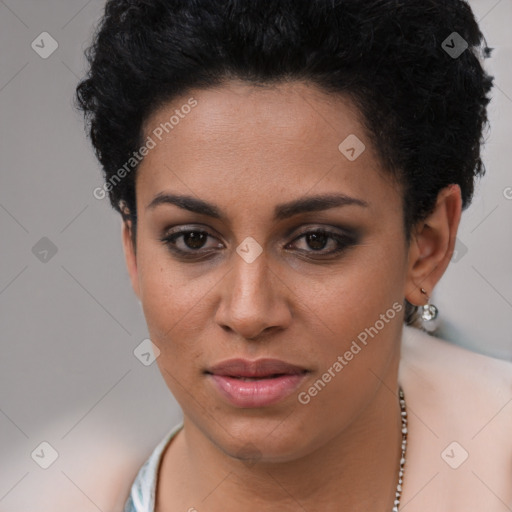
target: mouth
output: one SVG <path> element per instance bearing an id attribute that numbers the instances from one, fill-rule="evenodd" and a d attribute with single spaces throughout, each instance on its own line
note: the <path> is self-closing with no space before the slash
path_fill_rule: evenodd
<path id="1" fill-rule="evenodd" d="M 272 379 L 285 376 L 288 375 L 293 375 L 291 374 L 281 373 L 283 374 L 273 374 L 265 376 L 257 377 L 249 377 L 233 375 L 223 375 L 224 377 L 228 377 L 233 379 L 237 379 L 245 382 L 258 381 Z"/>
<path id="2" fill-rule="evenodd" d="M 252 361 L 243 359 L 232 359 L 221 362 L 205 370 L 205 373 L 236 378 L 272 378 L 276 376 L 289 375 L 297 375 L 308 371 L 307 369 L 278 359 L 265 358 Z"/>
<path id="3" fill-rule="evenodd" d="M 217 392 L 232 405 L 245 408 L 265 407 L 279 402 L 295 391 L 310 371 L 305 368 L 275 359 L 262 359 L 254 361 L 239 359 L 232 359 L 213 366 L 203 372 L 211 379 Z"/>

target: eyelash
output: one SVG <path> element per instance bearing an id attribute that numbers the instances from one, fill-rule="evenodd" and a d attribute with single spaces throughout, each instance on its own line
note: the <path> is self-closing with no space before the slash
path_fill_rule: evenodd
<path id="1" fill-rule="evenodd" d="M 336 233 L 322 228 L 318 228 L 305 231 L 297 236 L 291 243 L 295 242 L 309 235 L 314 234 L 324 235 L 329 239 L 334 241 L 339 245 L 336 249 L 326 252 L 322 249 L 318 250 L 298 250 L 299 253 L 311 255 L 317 255 L 321 257 L 338 255 L 346 250 L 349 246 L 354 245 L 357 241 L 354 235 Z M 204 251 L 191 249 L 185 251 L 176 247 L 175 243 L 177 239 L 191 233 L 202 234 L 215 238 L 206 231 L 199 229 L 186 229 L 165 235 L 159 240 L 173 253 L 179 257 L 185 258 L 191 260 L 196 259 L 202 259 L 212 254 L 216 249 Z"/>

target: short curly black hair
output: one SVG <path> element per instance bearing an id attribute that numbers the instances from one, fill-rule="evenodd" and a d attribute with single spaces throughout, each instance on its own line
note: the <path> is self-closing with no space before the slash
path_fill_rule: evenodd
<path id="1" fill-rule="evenodd" d="M 88 75 L 78 84 L 76 92 L 77 107 L 83 111 L 96 154 L 103 167 L 111 205 L 136 225 L 135 190 L 136 166 L 120 180 L 112 180 L 143 142 L 143 123 L 158 107 L 193 88 L 209 88 L 235 78 L 260 85 L 297 80 L 309 82 L 329 93 L 346 95 L 358 107 L 364 125 L 385 167 L 403 185 L 405 230 L 408 241 L 412 226 L 431 212 L 441 189 L 453 182 L 461 187 L 463 208 L 467 207 L 472 199 L 475 177 L 485 172 L 480 153 L 493 79 L 482 67 L 483 59 L 491 54 L 469 5 L 462 0 L 108 0 L 92 44 L 86 51 L 89 67 Z"/>

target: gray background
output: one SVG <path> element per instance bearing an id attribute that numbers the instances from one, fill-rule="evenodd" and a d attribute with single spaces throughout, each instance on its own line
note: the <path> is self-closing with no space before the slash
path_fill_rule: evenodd
<path id="1" fill-rule="evenodd" d="M 118 511 L 139 466 L 167 431 L 181 420 L 180 410 L 164 383 L 155 364 L 144 366 L 132 351 L 148 336 L 140 305 L 133 294 L 124 264 L 120 239 L 120 220 L 105 200 L 96 200 L 91 191 L 102 184 L 100 170 L 84 132 L 82 118 L 71 108 L 74 89 L 86 66 L 82 55 L 105 3 L 101 0 L 0 0 L 0 177 L 0 228 L 1 232 L 0 315 L 2 333 L 0 367 L 0 512 L 34 511 Z M 470 2 L 490 46 L 496 49 L 485 65 L 496 78 L 490 113 L 491 128 L 483 154 L 488 173 L 478 186 L 473 205 L 463 215 L 459 235 L 459 253 L 433 294 L 433 302 L 441 309 L 443 338 L 476 351 L 512 360 L 512 228 L 512 188 L 510 126 L 512 115 L 512 0 L 477 0 Z M 30 45 L 46 31 L 59 43 L 55 52 L 44 60 Z M 45 440 L 59 453 L 56 462 L 44 470 L 30 457 L 34 449 L 42 458 L 50 456 L 48 449 L 38 447 Z M 44 39 L 45 52 L 51 45 Z"/>

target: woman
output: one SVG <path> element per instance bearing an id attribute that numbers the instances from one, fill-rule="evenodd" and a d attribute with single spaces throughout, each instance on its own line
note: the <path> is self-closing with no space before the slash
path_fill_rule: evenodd
<path id="1" fill-rule="evenodd" d="M 106 195 L 123 218 L 123 245 L 132 286 L 142 304 L 159 370 L 183 411 L 183 423 L 172 429 L 140 470 L 126 503 L 125 511 L 353 511 L 382 510 L 501 511 L 512 507 L 512 365 L 449 344 L 413 327 L 422 311 L 426 323 L 435 311 L 428 300 L 451 260 L 461 212 L 471 201 L 475 177 L 484 172 L 479 150 L 492 81 L 482 68 L 482 58 L 490 55 L 469 6 L 463 1 L 247 0 L 110 0 L 89 54 L 90 73 L 77 87 L 78 102 L 90 125 L 90 136 L 105 173 L 105 186 L 94 193 Z"/>

